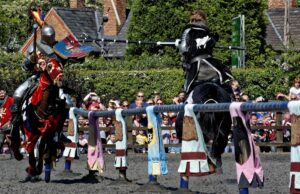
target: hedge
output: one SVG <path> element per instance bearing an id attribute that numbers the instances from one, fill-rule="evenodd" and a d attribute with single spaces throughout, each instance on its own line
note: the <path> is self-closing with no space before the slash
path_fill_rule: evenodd
<path id="1" fill-rule="evenodd" d="M 143 56 L 132 61 L 108 60 L 88 58 L 83 64 L 70 64 L 65 67 L 65 85 L 75 90 L 76 93 L 82 97 L 90 91 L 95 91 L 102 96 L 104 103 L 111 98 L 116 98 L 133 100 L 135 93 L 139 90 L 144 90 L 146 98 L 150 98 L 154 91 L 160 91 L 166 103 L 170 103 L 172 98 L 181 90 L 184 82 L 183 73 L 179 63 L 174 61 L 170 58 L 158 56 Z M 253 98 L 260 96 L 271 99 L 275 99 L 276 93 L 281 92 L 288 93 L 288 90 L 294 77 L 300 74 L 299 70 L 294 70 L 290 72 L 286 72 L 277 67 L 270 67 L 268 68 L 256 68 L 234 69 L 232 71 L 234 76 L 240 82 L 243 93 L 250 95 Z M 0 57 L 0 86 L 5 89 L 11 94 L 29 75 L 23 72 L 19 64 L 23 61 L 23 57 L 19 55 L 10 55 L 2 54 Z"/>

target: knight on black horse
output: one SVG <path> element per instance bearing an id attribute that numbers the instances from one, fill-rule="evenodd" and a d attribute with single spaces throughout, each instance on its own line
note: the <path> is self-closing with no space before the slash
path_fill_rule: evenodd
<path id="1" fill-rule="evenodd" d="M 185 29 L 182 35 L 181 42 L 179 48 L 183 58 L 183 68 L 185 72 L 185 79 L 184 88 L 187 94 L 187 98 L 186 103 L 191 104 L 219 103 L 232 101 L 232 90 L 229 82 L 233 79 L 230 70 L 218 60 L 212 56 L 213 49 L 217 40 L 215 36 L 213 36 L 206 24 L 206 16 L 202 11 L 198 10 L 193 12 L 192 16 L 190 18 L 190 22 Z M 200 113 L 200 124 L 204 137 L 206 143 L 211 142 L 212 146 L 210 152 L 210 156 L 215 159 L 217 168 L 222 166 L 221 155 L 226 147 L 231 126 L 231 118 L 229 113 L 216 113 L 211 112 L 207 113 Z M 176 122 L 176 126 L 178 137 L 182 137 L 182 129 L 184 113 L 180 112 Z"/>

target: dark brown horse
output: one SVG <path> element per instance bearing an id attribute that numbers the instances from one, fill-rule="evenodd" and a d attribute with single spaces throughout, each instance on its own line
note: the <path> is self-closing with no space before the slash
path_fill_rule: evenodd
<path id="1" fill-rule="evenodd" d="M 37 176 L 41 174 L 43 169 L 43 159 L 45 163 L 45 181 L 50 182 L 51 167 L 52 163 L 56 156 L 57 143 L 54 139 L 56 134 L 59 134 L 62 130 L 64 122 L 66 118 L 65 100 L 61 100 L 59 97 L 59 88 L 62 84 L 63 75 L 62 73 L 63 67 L 55 58 L 45 60 L 42 66 L 42 70 L 39 77 L 38 85 L 32 94 L 25 101 L 22 108 L 23 123 L 23 127 L 26 137 L 25 148 L 29 155 L 29 165 L 26 169 L 28 175 L 24 181 L 32 181 Z M 37 161 L 34 152 L 35 146 L 39 140 L 38 151 L 39 149 L 39 156 Z"/>

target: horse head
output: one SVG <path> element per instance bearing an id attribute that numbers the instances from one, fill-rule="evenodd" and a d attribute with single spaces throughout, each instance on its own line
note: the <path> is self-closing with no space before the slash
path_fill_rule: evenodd
<path id="1" fill-rule="evenodd" d="M 46 65 L 45 71 L 46 71 L 55 86 L 60 87 L 62 86 L 63 78 L 63 68 L 61 64 L 55 59 L 50 59 Z"/>

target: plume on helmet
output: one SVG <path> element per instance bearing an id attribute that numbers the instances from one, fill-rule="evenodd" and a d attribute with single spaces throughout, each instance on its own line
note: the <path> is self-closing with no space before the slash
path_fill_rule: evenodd
<path id="1" fill-rule="evenodd" d="M 39 26 L 41 29 L 45 24 L 44 17 L 40 8 L 39 8 L 35 11 L 33 11 L 32 9 L 31 14 L 35 21 Z"/>

